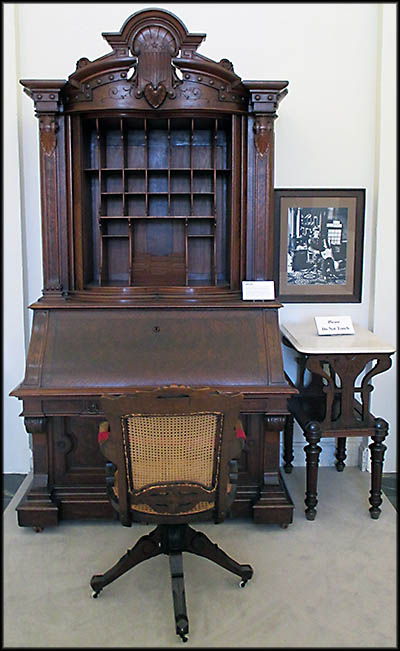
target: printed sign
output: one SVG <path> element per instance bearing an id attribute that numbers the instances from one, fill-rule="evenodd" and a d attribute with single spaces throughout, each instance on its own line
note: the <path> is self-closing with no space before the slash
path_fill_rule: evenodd
<path id="1" fill-rule="evenodd" d="M 242 300 L 271 300 L 275 299 L 274 281 L 242 281 Z"/>
<path id="2" fill-rule="evenodd" d="M 355 334 L 354 328 L 352 322 L 351 316 L 318 316 L 314 317 L 318 335 L 344 335 Z"/>

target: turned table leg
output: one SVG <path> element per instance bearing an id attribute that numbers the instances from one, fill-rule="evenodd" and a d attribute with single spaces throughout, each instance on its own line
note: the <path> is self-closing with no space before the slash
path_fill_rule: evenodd
<path id="1" fill-rule="evenodd" d="M 337 439 L 336 454 L 336 468 L 338 472 L 342 472 L 345 467 L 344 459 L 345 460 L 347 455 L 346 452 L 346 441 L 347 441 L 346 437 L 340 437 Z"/>
<path id="2" fill-rule="evenodd" d="M 294 419 L 292 415 L 287 415 L 285 421 L 283 443 L 284 443 L 283 448 L 284 471 L 288 474 L 292 472 L 293 467 L 292 462 L 294 458 L 293 451 L 293 431 Z"/>
<path id="3" fill-rule="evenodd" d="M 306 456 L 306 495 L 305 500 L 306 508 L 305 512 L 307 520 L 314 520 L 316 515 L 317 495 L 318 465 L 321 448 L 318 444 L 321 437 L 321 431 L 319 423 L 312 421 L 306 424 L 304 434 L 308 444 L 304 449 Z"/>
<path id="4" fill-rule="evenodd" d="M 381 512 L 380 506 L 382 503 L 381 491 L 383 464 L 385 450 L 387 449 L 383 442 L 388 433 L 388 423 L 384 420 L 378 417 L 375 421 L 375 432 L 371 437 L 373 442 L 369 446 L 371 453 L 371 486 L 369 502 L 370 502 L 371 506 L 369 510 L 372 519 L 378 519 Z"/>

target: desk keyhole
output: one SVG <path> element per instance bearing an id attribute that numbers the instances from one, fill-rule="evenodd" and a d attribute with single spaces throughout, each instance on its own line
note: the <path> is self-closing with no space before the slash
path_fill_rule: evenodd
<path id="1" fill-rule="evenodd" d="M 160 327 L 158 326 L 154 326 L 153 328 L 153 332 L 155 333 L 159 333 L 160 331 Z"/>

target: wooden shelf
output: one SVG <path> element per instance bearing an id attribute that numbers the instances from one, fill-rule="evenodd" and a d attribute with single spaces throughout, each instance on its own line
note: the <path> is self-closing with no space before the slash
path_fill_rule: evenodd
<path id="1" fill-rule="evenodd" d="M 214 238 L 214 234 L 188 234 L 188 238 Z"/>
<path id="2" fill-rule="evenodd" d="M 136 219 L 153 219 L 184 220 L 197 220 L 195 219 L 204 220 L 204 219 L 211 220 L 215 220 L 215 216 L 211 215 L 147 215 L 99 215 L 99 219 L 117 219 L 121 220 Z"/>
<path id="3" fill-rule="evenodd" d="M 192 191 L 194 192 L 186 191 L 150 191 L 147 192 L 142 190 L 143 191 L 136 191 L 114 192 L 101 192 L 102 195 L 113 194 L 137 195 L 141 196 L 152 195 L 162 195 L 179 196 L 183 195 L 204 196 L 213 196 L 215 192 L 209 191 Z"/>
<path id="4" fill-rule="evenodd" d="M 83 171 L 88 172 L 105 172 L 109 171 L 114 172 L 123 172 L 121 171 L 130 172 L 155 172 L 159 171 L 172 172 L 191 172 L 193 169 L 193 173 L 214 172 L 214 167 L 206 168 L 196 168 L 186 167 L 182 168 L 178 167 L 148 168 L 144 167 L 138 168 L 125 167 L 115 168 L 102 168 L 94 167 L 92 168 L 83 168 Z M 215 168 L 215 172 L 230 172 L 232 168 Z"/>
<path id="5" fill-rule="evenodd" d="M 117 234 L 102 234 L 101 237 L 104 238 L 121 238 L 128 239 L 129 237 L 129 235 Z"/>
<path id="6" fill-rule="evenodd" d="M 87 204 L 90 216 L 87 226 L 88 230 L 102 227 L 105 232 L 93 237 L 93 250 L 89 263 L 94 277 L 101 277 L 101 284 L 111 283 L 127 270 L 130 286 L 146 272 L 151 282 L 171 283 L 171 277 L 184 286 L 198 280 L 201 285 L 216 285 L 219 281 L 227 282 L 229 275 L 229 238 L 225 235 L 230 222 L 229 208 L 231 191 L 229 180 L 232 168 L 232 147 L 230 142 L 232 121 L 226 117 L 148 118 L 144 116 L 133 118 L 125 116 L 113 120 L 105 116 L 85 121 L 84 136 L 89 147 L 85 161 Z M 213 226 L 189 228 L 190 224 L 200 220 Z M 107 230 L 127 231 L 127 235 L 107 233 Z M 121 226 L 113 229 L 105 227 L 107 223 Z M 118 245 L 111 242 L 117 239 L 125 240 Z M 217 254 L 220 258 L 217 272 Z"/>

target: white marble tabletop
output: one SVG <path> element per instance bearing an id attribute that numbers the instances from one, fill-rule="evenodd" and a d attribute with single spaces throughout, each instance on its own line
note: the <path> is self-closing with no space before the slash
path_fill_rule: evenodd
<path id="1" fill-rule="evenodd" d="M 307 354 L 329 354 L 341 353 L 345 354 L 358 353 L 395 353 L 395 348 L 384 341 L 367 329 L 353 323 L 355 334 L 337 335 L 318 335 L 317 333 L 314 318 L 304 322 L 282 325 L 280 325 L 281 332 L 298 351 Z"/>

